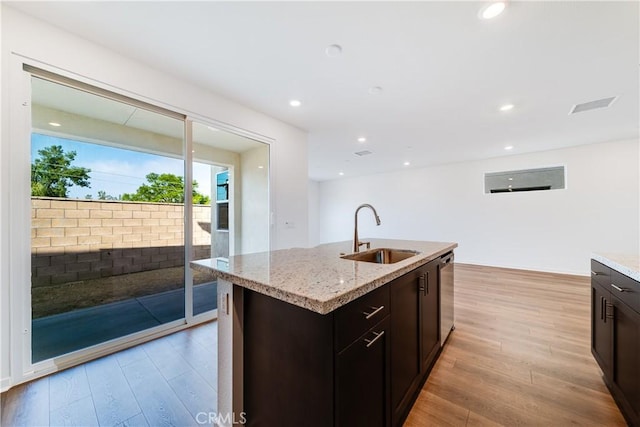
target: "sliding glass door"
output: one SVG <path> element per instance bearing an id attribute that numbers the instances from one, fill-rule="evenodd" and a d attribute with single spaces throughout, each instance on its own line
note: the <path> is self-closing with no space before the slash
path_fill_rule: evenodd
<path id="1" fill-rule="evenodd" d="M 184 172 L 183 149 L 184 121 L 158 113 L 37 77 L 32 77 L 31 185 L 32 225 L 31 251 L 32 341 L 32 361 L 37 362 L 124 336 L 145 329 L 184 318 Z"/>
<path id="2" fill-rule="evenodd" d="M 31 85 L 31 121 L 30 144 L 31 182 L 29 200 L 31 211 L 31 273 L 29 306 L 30 340 L 31 365 L 66 355 L 64 365 L 82 355 L 96 354 L 110 348 L 120 348 L 135 339 L 216 318 L 217 284 L 215 278 L 184 267 L 192 260 L 214 258 L 224 264 L 230 255 L 269 250 L 269 145 L 204 122 L 195 122 L 184 115 L 43 71 L 25 66 Z"/>
<path id="3" fill-rule="evenodd" d="M 269 146 L 264 143 L 198 122 L 193 122 L 192 166 L 194 187 L 193 226 L 193 259 L 216 258 L 216 262 L 224 266 L 230 255 L 269 250 L 269 194 L 268 190 L 269 172 Z M 217 308 L 217 282 L 209 275 L 193 271 L 193 315 L 196 316 L 212 308 Z M 209 203 L 197 203 L 206 199 Z"/>

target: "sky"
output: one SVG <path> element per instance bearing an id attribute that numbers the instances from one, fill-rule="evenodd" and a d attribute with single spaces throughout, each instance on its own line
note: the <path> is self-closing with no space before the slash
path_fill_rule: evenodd
<path id="1" fill-rule="evenodd" d="M 183 160 L 174 158 L 82 142 L 51 136 L 33 133 L 31 141 L 31 155 L 32 163 L 38 156 L 38 150 L 54 145 L 61 145 L 64 152 L 75 151 L 77 156 L 71 165 L 90 168 L 90 188 L 73 186 L 69 190 L 69 197 L 85 199 L 87 195 L 91 195 L 93 199 L 98 199 L 98 191 L 103 190 L 109 195 L 116 197 L 124 193 L 135 193 L 138 187 L 146 181 L 145 176 L 150 173 L 170 173 L 180 176 L 184 175 Z M 211 197 L 210 166 L 194 162 L 193 175 L 198 184 L 197 192 Z"/>

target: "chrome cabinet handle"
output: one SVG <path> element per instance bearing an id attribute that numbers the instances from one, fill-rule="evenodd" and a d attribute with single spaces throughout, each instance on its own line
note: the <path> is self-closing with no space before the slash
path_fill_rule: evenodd
<path id="1" fill-rule="evenodd" d="M 427 271 L 419 277 L 419 291 L 423 292 L 425 296 L 429 293 L 428 278 L 429 272 Z"/>
<path id="2" fill-rule="evenodd" d="M 611 286 L 613 288 L 619 292 L 626 292 L 629 291 L 625 288 L 622 288 L 612 283 Z"/>
<path id="3" fill-rule="evenodd" d="M 614 317 L 614 306 L 612 303 L 606 302 L 605 303 L 605 320 L 606 322 L 606 318 L 613 319 Z M 610 313 L 608 309 L 609 307 L 611 308 L 611 312 Z"/>
<path id="4" fill-rule="evenodd" d="M 591 271 L 591 275 L 594 276 L 600 275 L 601 273 L 596 272 L 592 270 Z"/>
<path id="5" fill-rule="evenodd" d="M 604 320 L 604 298 L 602 295 L 600 301 L 601 316 L 601 320 Z"/>
<path id="6" fill-rule="evenodd" d="M 384 305 L 381 306 L 377 308 L 373 307 L 370 308 L 374 310 L 374 311 L 370 313 L 364 312 L 362 313 L 366 316 L 365 319 L 369 319 L 384 309 Z"/>
<path id="7" fill-rule="evenodd" d="M 374 331 L 372 331 L 375 336 L 372 340 L 366 339 L 363 340 L 367 343 L 366 346 L 368 348 L 372 345 L 384 335 L 384 331 L 377 333 Z"/>

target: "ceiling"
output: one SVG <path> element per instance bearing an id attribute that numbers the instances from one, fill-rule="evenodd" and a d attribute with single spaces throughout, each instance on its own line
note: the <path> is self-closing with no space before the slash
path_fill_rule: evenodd
<path id="1" fill-rule="evenodd" d="M 129 57 L 223 95 L 309 132 L 309 172 L 311 179 L 324 180 L 454 162 L 518 154 L 621 139 L 639 138 L 639 2 L 510 2 L 504 13 L 491 21 L 477 18 L 483 2 L 263 2 L 5 2 L 13 7 Z M 572 105 L 614 96 L 618 97 L 610 108 L 569 115 Z M 324 50 L 334 43 L 342 46 L 342 53 L 332 58 Z M 498 111 L 506 102 L 515 105 L 509 112 Z M 289 106 L 290 99 L 299 99 L 303 105 L 296 108 Z M 366 149 L 373 154 L 360 157 L 353 153 Z M 370 94 L 371 87 L 383 88 L 379 93 Z"/>
<path id="2" fill-rule="evenodd" d="M 73 117 L 75 121 L 84 122 L 85 118 L 94 119 L 118 125 L 137 129 L 173 138 L 180 143 L 184 137 L 184 122 L 167 116 L 128 104 L 39 78 L 32 78 L 32 104 L 46 107 L 55 117 L 40 117 L 44 131 L 54 131 L 58 134 L 64 134 L 66 130 L 76 127 L 69 123 L 58 123 L 54 127 L 48 122 L 52 120 L 59 122 L 57 112 L 71 113 L 66 119 Z M 194 142 L 206 145 L 231 152 L 240 153 L 262 146 L 263 144 L 242 136 L 203 124 L 194 122 L 192 133 Z"/>

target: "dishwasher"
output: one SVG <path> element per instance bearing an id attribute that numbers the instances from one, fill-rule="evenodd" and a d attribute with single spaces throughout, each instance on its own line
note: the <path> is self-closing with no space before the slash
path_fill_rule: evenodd
<path id="1" fill-rule="evenodd" d="M 455 329 L 454 320 L 454 256 L 453 251 L 441 256 L 439 265 L 440 285 L 440 344 L 443 346 L 450 332 Z"/>

